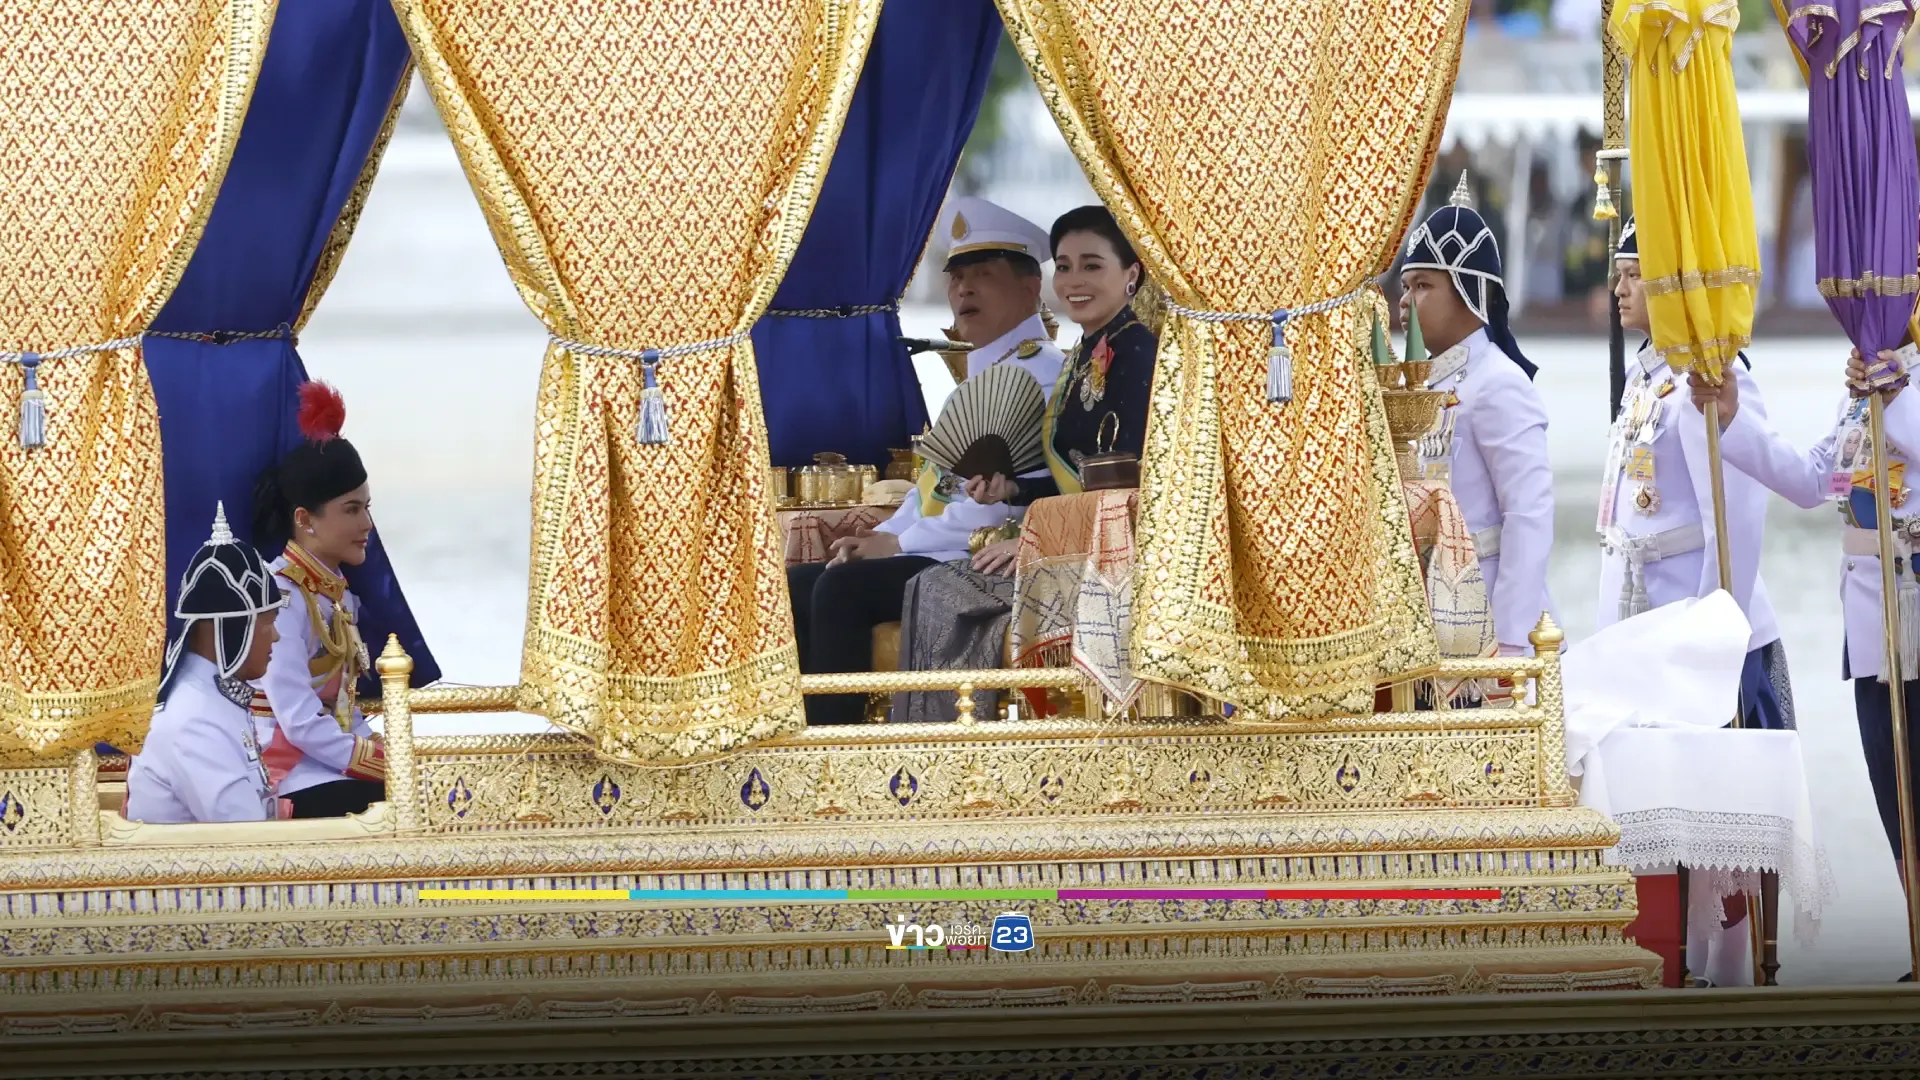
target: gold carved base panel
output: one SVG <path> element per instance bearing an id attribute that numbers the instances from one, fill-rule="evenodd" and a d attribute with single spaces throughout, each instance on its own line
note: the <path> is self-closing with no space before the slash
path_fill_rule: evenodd
<path id="1" fill-rule="evenodd" d="M 1543 738 L 1536 718 L 1523 711 L 1488 710 L 1479 717 L 1455 712 L 1447 729 L 1376 717 L 1306 731 L 1197 718 L 1121 729 L 1078 721 L 1006 724 L 891 726 L 864 742 L 830 730 L 763 745 L 721 761 L 671 769 L 636 768 L 598 761 L 580 741 L 567 736 L 424 739 L 416 743 L 416 793 L 428 830 L 439 832 L 493 831 L 519 824 L 626 830 L 654 821 L 784 828 L 841 816 L 868 821 L 1042 818 L 1122 812 L 1293 812 L 1537 806 L 1550 797 L 1538 779 Z"/>
<path id="2" fill-rule="evenodd" d="M 1561 770 L 1557 693 L 1542 693 L 1543 707 L 1360 717 L 1293 726 L 1198 718 L 1121 726 L 1074 720 L 810 731 L 687 768 L 647 769 L 601 762 L 570 736 L 412 739 L 404 689 L 389 691 L 389 802 L 346 820 L 186 826 L 130 824 L 102 804 L 90 753 L 65 768 L 0 773 L 0 792 L 15 793 L 13 826 L 0 820 L 0 1045 L 193 1029 L 627 1018 L 673 1030 L 687 1018 L 1091 1006 L 1141 1008 L 1379 996 L 1641 988 L 1657 984 L 1659 960 L 1624 939 L 1636 905 L 1629 875 L 1600 861 L 1618 833 L 1604 817 L 1574 806 Z M 1499 898 L 1252 900 L 812 900 L 513 899 L 507 889 L 944 890 L 1171 888 L 1498 888 Z M 985 928 L 1004 910 L 1030 917 L 1036 947 L 1020 953 L 890 949 L 889 924 Z M 423 888 L 497 892 L 468 902 L 422 899 Z"/>

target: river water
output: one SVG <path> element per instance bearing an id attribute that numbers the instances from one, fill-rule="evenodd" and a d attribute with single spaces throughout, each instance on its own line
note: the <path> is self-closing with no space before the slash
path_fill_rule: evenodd
<path id="1" fill-rule="evenodd" d="M 517 298 L 448 144 L 437 137 L 396 138 L 340 273 L 301 341 L 312 374 L 336 382 L 349 402 L 348 432 L 368 462 L 383 536 L 420 622 L 449 678 L 473 684 L 517 681 L 527 582 L 534 399 L 545 334 Z M 1869 792 L 1848 689 L 1841 679 L 1838 524 L 1833 511 L 1803 511 L 1776 500 L 1769 521 L 1762 569 L 1783 628 L 1818 824 L 1841 891 L 1812 945 L 1783 939 L 1783 982 L 1836 984 L 1889 981 L 1905 970 L 1900 892 Z M 1550 450 L 1559 501 L 1552 586 L 1571 640 L 1592 632 L 1597 601 L 1596 498 L 1607 419 L 1604 339 L 1527 340 L 1551 419 Z M 1837 404 L 1842 343 L 1836 338 L 1764 342 L 1751 352 L 1776 426 L 1803 447 L 1827 431 Z M 422 732 L 541 730 L 544 722 L 528 717 L 420 717 Z M 942 309 L 917 307 L 902 313 L 909 333 L 934 335 L 945 321 Z M 923 381 L 936 396 L 952 385 L 935 358 L 921 365 Z"/>

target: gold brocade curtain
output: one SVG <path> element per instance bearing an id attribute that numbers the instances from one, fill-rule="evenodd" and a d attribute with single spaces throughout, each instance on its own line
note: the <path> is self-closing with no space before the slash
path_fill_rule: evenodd
<path id="1" fill-rule="evenodd" d="M 1759 255 L 1749 176 L 1730 54 L 1740 9 L 1732 0 L 1664 0 L 1616 4 L 1608 29 L 1628 57 L 1630 144 L 1638 240 L 1655 352 L 1677 370 L 1691 368 L 1716 381 L 1722 370 L 1750 341 L 1759 277 Z"/>
<path id="2" fill-rule="evenodd" d="M 28 0 L 0 8 L 0 162 L 0 351 L 48 353 L 117 341 L 139 334 L 162 308 L 192 255 L 225 174 L 267 42 L 275 0 L 149 0 L 104 12 L 99 0 Z M 151 385 L 136 347 L 40 361 L 36 378 L 46 400 L 45 445 L 26 450 L 13 432 L 26 381 L 20 364 L 0 365 L 0 764 L 42 759 L 105 743 L 138 750 L 152 710 L 165 640 L 164 506 L 158 418 Z"/>
<path id="3" fill-rule="evenodd" d="M 1190 309 L 1252 314 L 1348 294 L 1388 266 L 1423 187 L 1449 103 L 1467 8 L 1466 0 L 1308 0 L 999 0 L 1008 29 L 1082 166 L 1172 300 Z M 1264 391 L 1269 329 L 1266 323 L 1207 324 L 1170 312 L 1162 332 L 1144 467 L 1132 654 L 1140 675 L 1250 707 L 1264 717 L 1371 711 L 1376 680 L 1435 660 L 1435 645 L 1379 393 L 1368 360 L 1370 307 L 1365 299 L 1288 323 L 1295 397 L 1287 406 L 1268 404 Z"/>
<path id="4" fill-rule="evenodd" d="M 743 335 L 767 306 L 798 244 L 830 159 L 879 14 L 879 0 L 550 0 L 395 0 L 404 27 L 521 297 L 559 340 L 618 350 L 657 349 Z M 665 764 L 711 756 L 804 726 L 782 550 L 766 485 L 769 456 L 751 341 L 666 359 L 657 370 L 670 421 L 670 443 L 643 446 L 636 436 L 644 374 L 636 358 L 593 355 L 556 343 L 547 350 L 537 404 L 532 565 L 520 704 L 590 738 L 600 753 L 625 762 Z"/>

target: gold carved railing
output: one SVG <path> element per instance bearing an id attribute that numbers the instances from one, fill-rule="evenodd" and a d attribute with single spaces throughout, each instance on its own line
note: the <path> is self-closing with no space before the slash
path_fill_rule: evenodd
<path id="1" fill-rule="evenodd" d="M 1389 712 L 1295 722 L 1186 717 L 1130 720 L 1112 715 L 982 722 L 964 709 L 973 689 L 1086 689 L 1082 674 L 1067 668 L 803 675 L 804 694 L 960 690 L 960 723 L 814 728 L 752 748 L 726 761 L 636 772 L 603 765 L 570 734 L 415 737 L 412 714 L 517 712 L 517 686 L 408 687 L 413 662 L 392 638 L 376 663 L 384 693 L 364 707 L 385 717 L 390 799 L 362 816 L 324 821 L 155 826 L 127 821 L 116 812 L 119 792 L 90 750 L 66 764 L 0 771 L 9 820 L 0 827 L 0 851 L 341 839 L 570 820 L 539 803 L 544 799 L 570 806 L 597 781 L 627 793 L 619 814 L 571 822 L 636 827 L 658 822 L 737 820 L 743 811 L 723 798 L 730 785 L 778 785 L 788 822 L 851 815 L 914 817 L 995 809 L 1025 814 L 1136 809 L 1173 812 L 1243 806 L 1300 811 L 1436 806 L 1564 808 L 1575 801 L 1565 770 L 1558 629 L 1543 618 L 1531 657 L 1452 660 L 1393 680 L 1397 706 L 1418 678 L 1507 678 L 1515 684 L 1515 703 L 1501 708 Z M 912 780 L 921 797 L 892 805 L 866 790 L 894 776 Z M 455 821 L 440 804 L 466 786 L 492 798 L 473 798 L 474 813 Z M 1168 776 L 1191 763 L 1198 797 L 1168 796 Z M 1347 770 L 1339 756 L 1348 752 L 1364 781 L 1336 790 L 1321 773 Z M 1054 784 L 1044 805 L 1030 797 L 1031 780 L 1048 760 Z M 502 794 L 500 784 L 522 785 L 516 801 Z"/>

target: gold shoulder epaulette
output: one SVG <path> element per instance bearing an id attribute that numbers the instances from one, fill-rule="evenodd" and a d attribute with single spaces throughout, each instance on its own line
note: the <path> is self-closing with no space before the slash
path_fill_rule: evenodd
<path id="1" fill-rule="evenodd" d="M 1042 339 L 1028 339 L 1020 344 L 1016 349 L 1016 356 L 1023 360 L 1032 358 L 1041 352 L 1043 344 Z"/>

